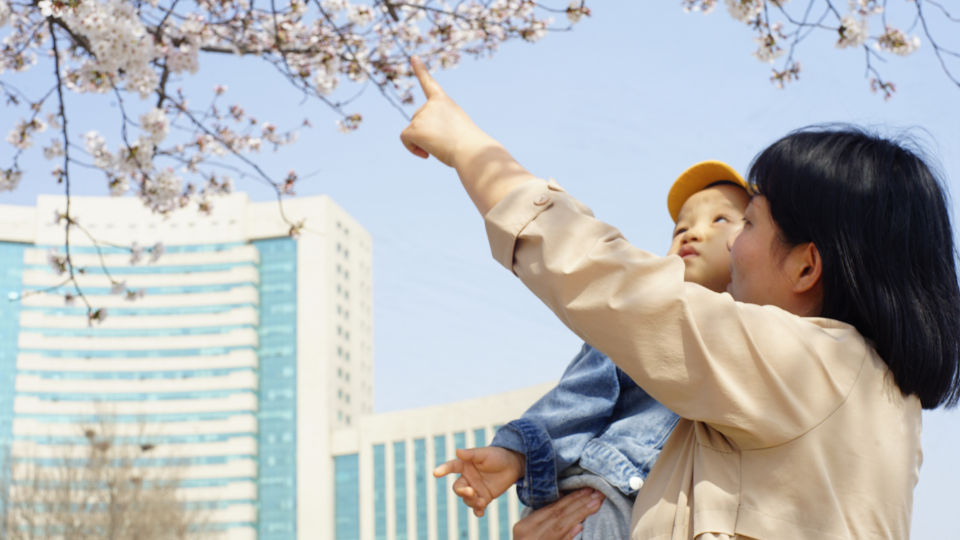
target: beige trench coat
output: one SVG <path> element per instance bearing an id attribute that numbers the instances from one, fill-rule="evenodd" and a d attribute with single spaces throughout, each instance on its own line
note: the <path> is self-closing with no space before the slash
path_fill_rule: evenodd
<path id="1" fill-rule="evenodd" d="M 904 539 L 909 537 L 913 493 L 921 462 L 921 404 L 915 396 L 903 397 L 877 353 L 852 326 L 830 319 L 798 317 L 778 308 L 738 303 L 731 296 L 683 282 L 684 263 L 677 257 L 657 257 L 629 245 L 616 229 L 603 223 L 553 182 L 535 181 L 519 186 L 484 217 L 494 258 L 517 274 L 574 332 L 608 356 L 650 394 L 682 417 L 637 498 L 632 520 L 633 540 L 741 538 L 776 539 Z"/>

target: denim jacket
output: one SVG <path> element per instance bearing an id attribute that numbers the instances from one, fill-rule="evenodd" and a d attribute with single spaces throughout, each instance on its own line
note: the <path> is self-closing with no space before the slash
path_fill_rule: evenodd
<path id="1" fill-rule="evenodd" d="M 648 395 L 607 357 L 585 343 L 580 352 L 568 366 L 557 386 L 530 407 L 520 419 L 512 421 L 498 430 L 491 444 L 523 453 L 526 459 L 524 476 L 517 482 L 518 497 L 526 505 L 537 509 L 559 498 L 558 480 L 564 470 L 575 464 L 603 478 L 626 495 L 633 496 L 643 483 L 667 438 L 678 421 L 678 416 Z"/>

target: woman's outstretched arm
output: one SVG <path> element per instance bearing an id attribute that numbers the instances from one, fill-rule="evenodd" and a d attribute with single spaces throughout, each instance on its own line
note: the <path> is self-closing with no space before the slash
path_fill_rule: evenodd
<path id="1" fill-rule="evenodd" d="M 419 157 L 427 158 L 431 155 L 456 170 L 464 187 L 482 216 L 515 187 L 530 181 L 541 181 L 524 169 L 501 144 L 481 130 L 457 104 L 449 97 L 432 77 L 419 59 L 415 57 L 410 62 L 428 101 L 414 115 L 409 125 L 401 134 L 401 140 L 408 150 Z"/>

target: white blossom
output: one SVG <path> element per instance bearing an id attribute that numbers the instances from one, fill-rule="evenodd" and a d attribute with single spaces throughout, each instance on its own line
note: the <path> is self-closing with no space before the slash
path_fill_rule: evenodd
<path id="1" fill-rule="evenodd" d="M 730 14 L 734 19 L 743 22 L 747 22 L 752 20 L 758 16 L 763 10 L 764 0 L 724 0 L 727 6 Z"/>
<path id="2" fill-rule="evenodd" d="M 162 256 L 165 252 L 165 245 L 161 242 L 157 242 L 151 249 L 150 263 L 156 263 Z"/>
<path id="3" fill-rule="evenodd" d="M 141 188 L 140 195 L 147 207 L 155 211 L 163 213 L 168 212 L 176 208 L 182 192 L 182 178 L 176 174 L 172 168 L 165 168 L 158 173 L 150 176 L 145 179 Z"/>
<path id="4" fill-rule="evenodd" d="M 148 132 L 150 142 L 156 144 L 161 142 L 168 135 L 170 122 L 165 112 L 162 109 L 154 108 L 140 116 L 141 127 Z"/>
<path id="5" fill-rule="evenodd" d="M 4 27 L 8 23 L 11 18 L 12 12 L 7 1 L 8 0 L 0 0 L 0 28 Z"/>
<path id="6" fill-rule="evenodd" d="M 347 7 L 347 19 L 353 24 L 360 26 L 366 26 L 373 22 L 375 13 L 372 7 L 367 5 L 351 5 Z"/>
<path id="7" fill-rule="evenodd" d="M 859 47 L 864 43 L 868 36 L 866 20 L 859 20 L 850 14 L 842 18 L 840 27 L 838 28 L 839 38 L 836 44 L 837 48 L 854 47 Z"/>
<path id="8" fill-rule="evenodd" d="M 331 13 L 336 13 L 343 10 L 347 8 L 347 0 L 323 0 L 322 5 L 325 10 Z"/>
<path id="9" fill-rule="evenodd" d="M 60 157 L 64 156 L 64 149 L 62 143 L 60 139 L 53 139 L 49 145 L 43 148 L 43 152 L 45 159 L 51 160 Z"/>
<path id="10" fill-rule="evenodd" d="M 67 9 L 68 7 L 67 2 L 53 2 L 50 0 L 41 0 L 37 5 L 44 17 L 62 17 Z"/>
<path id="11" fill-rule="evenodd" d="M 906 56 L 916 51 L 920 45 L 920 40 L 917 36 L 909 37 L 901 31 L 895 28 L 888 26 L 883 34 L 877 38 L 876 47 L 879 50 L 885 50 L 901 56 Z"/>
<path id="12" fill-rule="evenodd" d="M 581 18 L 585 15 L 589 15 L 589 9 L 586 8 L 581 0 L 571 0 L 566 11 L 567 18 L 570 23 L 574 24 L 580 21 Z"/>
<path id="13" fill-rule="evenodd" d="M 97 308 L 88 313 L 88 322 L 91 326 L 95 321 L 100 323 L 104 322 L 107 317 L 108 312 L 107 308 Z"/>
<path id="14" fill-rule="evenodd" d="M 752 54 L 760 61 L 771 63 L 785 52 L 779 44 L 776 38 L 771 32 L 763 36 L 755 38 L 755 41 L 758 45 L 758 49 Z"/>
<path id="15" fill-rule="evenodd" d="M 96 167 L 107 170 L 114 167 L 115 159 L 112 153 L 107 150 L 105 139 L 98 133 L 94 131 L 90 131 L 84 135 L 86 149 L 93 159 Z"/>
<path id="16" fill-rule="evenodd" d="M 0 191 L 12 191 L 17 187 L 22 177 L 22 171 L 11 169 L 0 169 Z"/>
<path id="17" fill-rule="evenodd" d="M 48 255 L 47 260 L 50 267 L 58 274 L 64 274 L 67 270 L 67 260 L 66 255 L 59 253 L 56 249 L 52 248 L 48 250 Z"/>
<path id="18" fill-rule="evenodd" d="M 856 12 L 864 17 L 882 13 L 884 9 L 883 5 L 877 0 L 850 0 L 849 5 L 850 10 Z"/>
<path id="19" fill-rule="evenodd" d="M 31 147 L 33 143 L 33 134 L 45 131 L 46 125 L 43 121 L 36 118 L 29 120 L 22 120 L 9 132 L 6 141 L 19 150 L 25 150 Z"/>
<path id="20" fill-rule="evenodd" d="M 716 5 L 716 0 L 682 0 L 682 6 L 685 12 L 701 12 L 705 14 L 708 14 L 712 12 Z"/>

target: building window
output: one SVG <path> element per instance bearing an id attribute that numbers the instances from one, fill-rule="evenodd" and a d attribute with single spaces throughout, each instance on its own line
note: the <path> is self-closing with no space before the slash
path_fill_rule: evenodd
<path id="1" fill-rule="evenodd" d="M 436 489 L 435 494 L 436 494 L 437 540 L 449 540 L 447 512 L 447 501 L 449 489 L 447 485 L 447 478 L 435 478 Z M 443 435 L 434 436 L 434 466 L 438 466 L 447 461 L 446 456 L 446 437 Z"/>
<path id="2" fill-rule="evenodd" d="M 463 504 L 457 504 L 457 540 L 469 540 L 468 513 L 468 507 Z M 466 433 L 462 432 L 458 432 L 453 435 L 455 448 L 458 449 L 466 448 Z"/>
<path id="3" fill-rule="evenodd" d="M 489 525 L 489 512 L 486 512 L 483 517 L 478 518 L 478 536 L 479 540 L 489 540 L 490 536 Z M 485 431 L 482 427 L 478 429 L 474 430 L 474 446 L 478 447 L 486 446 Z M 496 499 L 489 504 L 488 509 L 492 508 L 493 505 L 497 504 Z"/>
<path id="4" fill-rule="evenodd" d="M 374 490 L 374 536 L 376 540 L 386 540 L 387 536 L 386 511 L 386 502 L 387 498 L 386 487 L 386 474 L 385 447 L 382 443 L 373 447 Z"/>
<path id="5" fill-rule="evenodd" d="M 406 487 L 406 451 L 405 441 L 398 441 L 393 444 L 394 456 L 394 487 L 395 523 L 395 536 L 396 540 L 407 540 L 407 510 Z"/>
<path id="6" fill-rule="evenodd" d="M 416 527 L 418 540 L 428 540 L 427 515 L 427 480 L 430 475 L 426 463 L 426 442 L 423 438 L 414 440 L 414 462 L 415 484 L 417 519 Z"/>
<path id="7" fill-rule="evenodd" d="M 343 456 L 334 456 L 335 471 L 335 540 L 359 540 L 360 529 L 359 516 L 359 487 L 358 456 L 354 454 Z"/>

